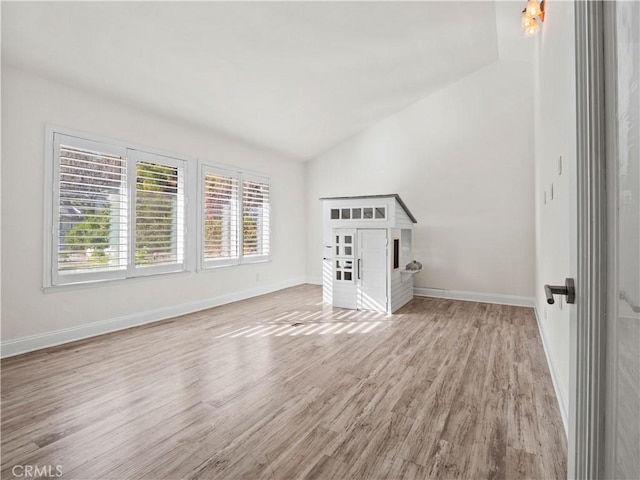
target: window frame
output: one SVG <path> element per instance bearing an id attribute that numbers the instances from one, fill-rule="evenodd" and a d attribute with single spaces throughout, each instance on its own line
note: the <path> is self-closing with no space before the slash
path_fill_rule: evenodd
<path id="1" fill-rule="evenodd" d="M 239 258 L 242 244 L 238 225 L 241 223 L 241 202 L 240 195 L 241 185 L 240 172 L 219 167 L 200 160 L 198 182 L 198 240 L 197 244 L 198 252 L 199 269 L 204 270 L 221 267 L 236 265 L 239 263 Z M 236 218 L 236 229 L 237 255 L 233 257 L 206 260 L 204 257 L 205 230 L 205 180 L 207 174 L 213 174 L 223 177 L 234 178 L 238 184 L 236 191 L 238 198 L 236 198 L 237 207 Z"/>
<path id="2" fill-rule="evenodd" d="M 363 204 L 365 205 L 353 206 L 333 206 L 329 208 L 329 221 L 337 221 L 341 220 L 362 222 L 381 221 L 387 221 L 389 212 L 386 204 L 375 205 Z M 371 210 L 371 217 L 365 217 L 365 210 Z M 378 210 L 382 210 L 382 216 L 376 216 Z M 359 211 L 359 217 L 354 216 L 354 211 Z M 334 212 L 338 215 L 334 217 Z M 347 216 L 344 215 L 345 211 Z"/>
<path id="3" fill-rule="evenodd" d="M 401 241 L 400 237 L 393 237 L 392 242 L 392 270 L 395 271 L 399 270 L 400 266 L 401 245 Z"/>
<path id="4" fill-rule="evenodd" d="M 73 288 L 79 288 L 111 282 L 128 282 L 147 277 L 213 269 L 230 266 L 268 262 L 272 260 L 272 231 L 273 217 L 272 212 L 271 177 L 260 173 L 245 171 L 204 160 L 180 155 L 51 124 L 45 124 L 44 182 L 43 279 L 43 291 Z M 126 241 L 127 263 L 125 268 L 118 270 L 60 275 L 58 268 L 59 224 L 59 213 L 60 195 L 59 188 L 60 168 L 59 145 L 56 141 L 57 135 L 73 139 L 73 147 L 94 149 L 98 144 L 104 153 L 122 155 L 126 160 L 126 183 L 127 237 Z M 136 159 L 179 167 L 183 167 L 183 255 L 181 263 L 166 265 L 135 266 L 135 255 Z M 204 261 L 204 170 L 224 176 L 236 177 L 238 184 L 238 257 L 231 259 Z M 268 209 L 268 254 L 245 256 L 243 241 L 243 181 L 252 181 L 269 184 Z"/>
<path id="5" fill-rule="evenodd" d="M 136 278 L 189 271 L 193 262 L 190 254 L 192 238 L 190 225 L 193 221 L 189 212 L 190 196 L 194 190 L 191 164 L 198 160 L 92 134 L 54 125 L 45 125 L 44 210 L 44 247 L 43 290 L 47 290 L 114 281 L 126 281 Z M 71 139 L 74 147 L 96 150 L 97 145 L 103 153 L 122 155 L 126 160 L 126 170 L 127 174 L 125 187 L 127 207 L 127 236 L 126 243 L 127 259 L 125 269 L 99 272 L 89 272 L 61 275 L 58 267 L 60 186 L 60 157 L 59 153 L 60 141 L 65 138 Z M 183 249 L 182 262 L 174 264 L 135 267 L 135 218 L 136 162 L 133 157 L 137 155 L 151 159 L 160 157 L 165 164 L 183 168 L 183 186 L 182 201 L 183 205 L 182 240 Z"/>
<path id="6" fill-rule="evenodd" d="M 240 221 L 239 225 L 240 237 L 240 264 L 248 264 L 266 262 L 271 260 L 271 240 L 272 236 L 271 227 L 272 223 L 271 218 L 271 181 L 269 177 L 243 172 L 245 173 L 241 173 L 240 198 L 240 206 L 239 210 L 240 214 Z M 244 255 L 244 227 L 243 208 L 244 182 L 246 181 L 260 183 L 264 183 L 269 186 L 268 207 L 268 225 L 267 229 L 268 241 L 268 254 L 252 255 Z"/>
<path id="7" fill-rule="evenodd" d="M 238 170 L 232 167 L 226 167 L 200 158 L 197 181 L 198 185 L 198 196 L 197 209 L 198 213 L 197 244 L 198 270 L 205 271 L 224 267 L 267 262 L 272 261 L 272 238 L 271 189 L 272 183 L 270 177 L 256 173 Z M 209 260 L 204 260 L 204 239 L 205 217 L 204 213 L 205 189 L 205 177 L 207 173 L 211 173 L 236 179 L 238 183 L 237 194 L 237 235 L 238 253 L 237 257 Z M 269 184 L 269 197 L 268 254 L 262 255 L 244 255 L 243 215 L 243 199 L 244 181 L 251 181 Z"/>
<path id="8" fill-rule="evenodd" d="M 127 200 L 127 213 L 129 209 L 128 181 L 129 173 L 129 163 L 127 157 L 127 149 L 120 146 L 71 135 L 55 132 L 51 135 L 52 145 L 52 170 L 53 176 L 48 184 L 49 187 L 46 196 L 51 199 L 51 208 L 48 215 L 51 228 L 48 229 L 49 257 L 49 269 L 51 273 L 49 280 L 51 286 L 57 286 L 78 283 L 82 283 L 123 278 L 127 274 L 129 258 L 126 266 L 122 269 L 98 272 L 93 271 L 80 273 L 61 274 L 58 267 L 59 263 L 60 227 L 60 157 L 59 153 L 61 144 L 68 138 L 72 139 L 73 146 L 82 149 L 98 151 L 109 154 L 121 156 L 126 159 L 126 183 L 123 187 Z M 130 224 L 127 217 L 127 229 Z M 128 244 L 124 246 L 128 250 Z"/>
<path id="9" fill-rule="evenodd" d="M 129 239 L 129 251 L 132 256 L 129 260 L 129 277 L 135 277 L 167 273 L 181 272 L 187 270 L 187 262 L 188 240 L 187 236 L 188 228 L 187 197 L 186 193 L 188 189 L 188 161 L 170 156 L 129 148 L 127 154 L 129 178 L 128 183 L 130 187 L 128 229 L 130 233 Z M 182 261 L 171 264 L 140 266 L 135 264 L 137 228 L 136 222 L 137 188 L 137 160 L 149 163 L 175 168 L 182 169 L 182 195 L 178 192 L 177 202 L 181 204 L 183 218 L 182 225 L 177 227 L 182 230 L 181 240 L 177 235 L 178 241 L 182 243 Z"/>

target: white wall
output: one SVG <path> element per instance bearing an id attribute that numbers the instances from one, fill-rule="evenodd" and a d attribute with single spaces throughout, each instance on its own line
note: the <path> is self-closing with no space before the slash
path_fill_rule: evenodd
<path id="1" fill-rule="evenodd" d="M 310 162 L 307 169 L 307 273 L 312 281 L 320 282 L 322 260 L 322 207 L 319 197 L 334 196 L 399 193 L 418 221 L 414 234 L 414 258 L 424 264 L 424 270 L 415 277 L 416 287 L 421 287 L 493 294 L 532 297 L 534 292 L 533 116 L 532 107 L 533 83 L 530 63 L 499 61 L 472 74 L 351 138 Z"/>
<path id="2" fill-rule="evenodd" d="M 305 274 L 304 189 L 304 165 L 233 141 L 212 132 L 169 121 L 38 77 L 4 65 L 2 69 L 2 333 L 3 341 L 154 311 L 151 315 L 177 311 L 175 305 L 201 305 L 209 299 L 251 290 L 267 290 L 302 281 Z M 270 175 L 272 180 L 272 262 L 231 267 L 204 272 L 151 277 L 45 293 L 41 291 L 43 274 L 43 229 L 44 135 L 46 122 L 186 156 L 202 158 Z"/>
<path id="3" fill-rule="evenodd" d="M 2 163 L 0 160 L 0 251 L 1 253 L 2 235 L 2 217 L 1 212 L 2 206 L 2 178 L 1 173 L 2 167 Z M 0 307 L 2 304 L 2 255 L 0 255 Z M 0 150 L 1 152 L 2 137 L 1 133 L 2 123 L 2 119 L 0 114 Z M 0 94 L 0 113 L 2 110 L 2 100 Z M 1 327 L 2 315 L 1 306 L 0 309 L 0 325 Z M 0 79 L 2 76 L 2 66 L 0 61 Z M 0 26 L 1 24 L 1 16 L 2 8 L 0 8 Z M 1 44 L 1 38 L 0 41 Z"/>
<path id="4" fill-rule="evenodd" d="M 543 284 L 563 285 L 566 277 L 571 277 L 577 256 L 575 231 L 577 218 L 575 205 L 576 171 L 575 38 L 573 2 L 547 2 L 545 22 L 536 40 L 535 71 L 535 178 L 536 218 L 536 282 L 535 287 L 537 310 L 543 337 L 566 425 L 569 397 L 570 345 L 570 312 L 573 306 L 568 306 L 557 297 L 554 305 L 547 305 Z M 558 162 L 561 155 L 563 160 L 562 174 L 558 174 Z M 553 200 L 550 194 L 553 183 Z"/>

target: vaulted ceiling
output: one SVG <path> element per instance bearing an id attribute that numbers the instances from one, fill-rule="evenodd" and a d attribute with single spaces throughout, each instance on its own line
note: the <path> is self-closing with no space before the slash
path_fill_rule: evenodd
<path id="1" fill-rule="evenodd" d="M 342 140 L 499 58 L 500 16 L 495 2 L 391 2 L 2 2 L 2 61 L 65 83 L 164 116 L 213 129 L 300 160 L 311 159 Z"/>

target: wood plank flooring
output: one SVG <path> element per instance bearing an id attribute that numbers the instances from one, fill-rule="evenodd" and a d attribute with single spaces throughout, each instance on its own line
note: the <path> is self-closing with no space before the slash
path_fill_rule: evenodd
<path id="1" fill-rule="evenodd" d="M 470 479 L 566 478 L 566 438 L 532 309 L 417 297 L 395 315 L 337 309 L 322 304 L 320 287 L 305 285 L 202 312 L 4 360 L 2 364 L 2 479 L 17 478 L 23 471 L 15 465 L 60 468 L 65 479 L 427 479 L 463 478 Z"/>

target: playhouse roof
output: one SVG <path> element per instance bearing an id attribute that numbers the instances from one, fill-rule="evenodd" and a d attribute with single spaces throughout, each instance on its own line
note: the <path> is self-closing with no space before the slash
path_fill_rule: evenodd
<path id="1" fill-rule="evenodd" d="M 394 198 L 403 209 L 407 215 L 413 223 L 417 223 L 417 221 L 406 205 L 398 194 L 384 194 L 380 195 L 372 195 L 354 196 L 332 197 L 324 197 L 319 200 L 347 200 L 360 199 L 383 198 Z"/>

